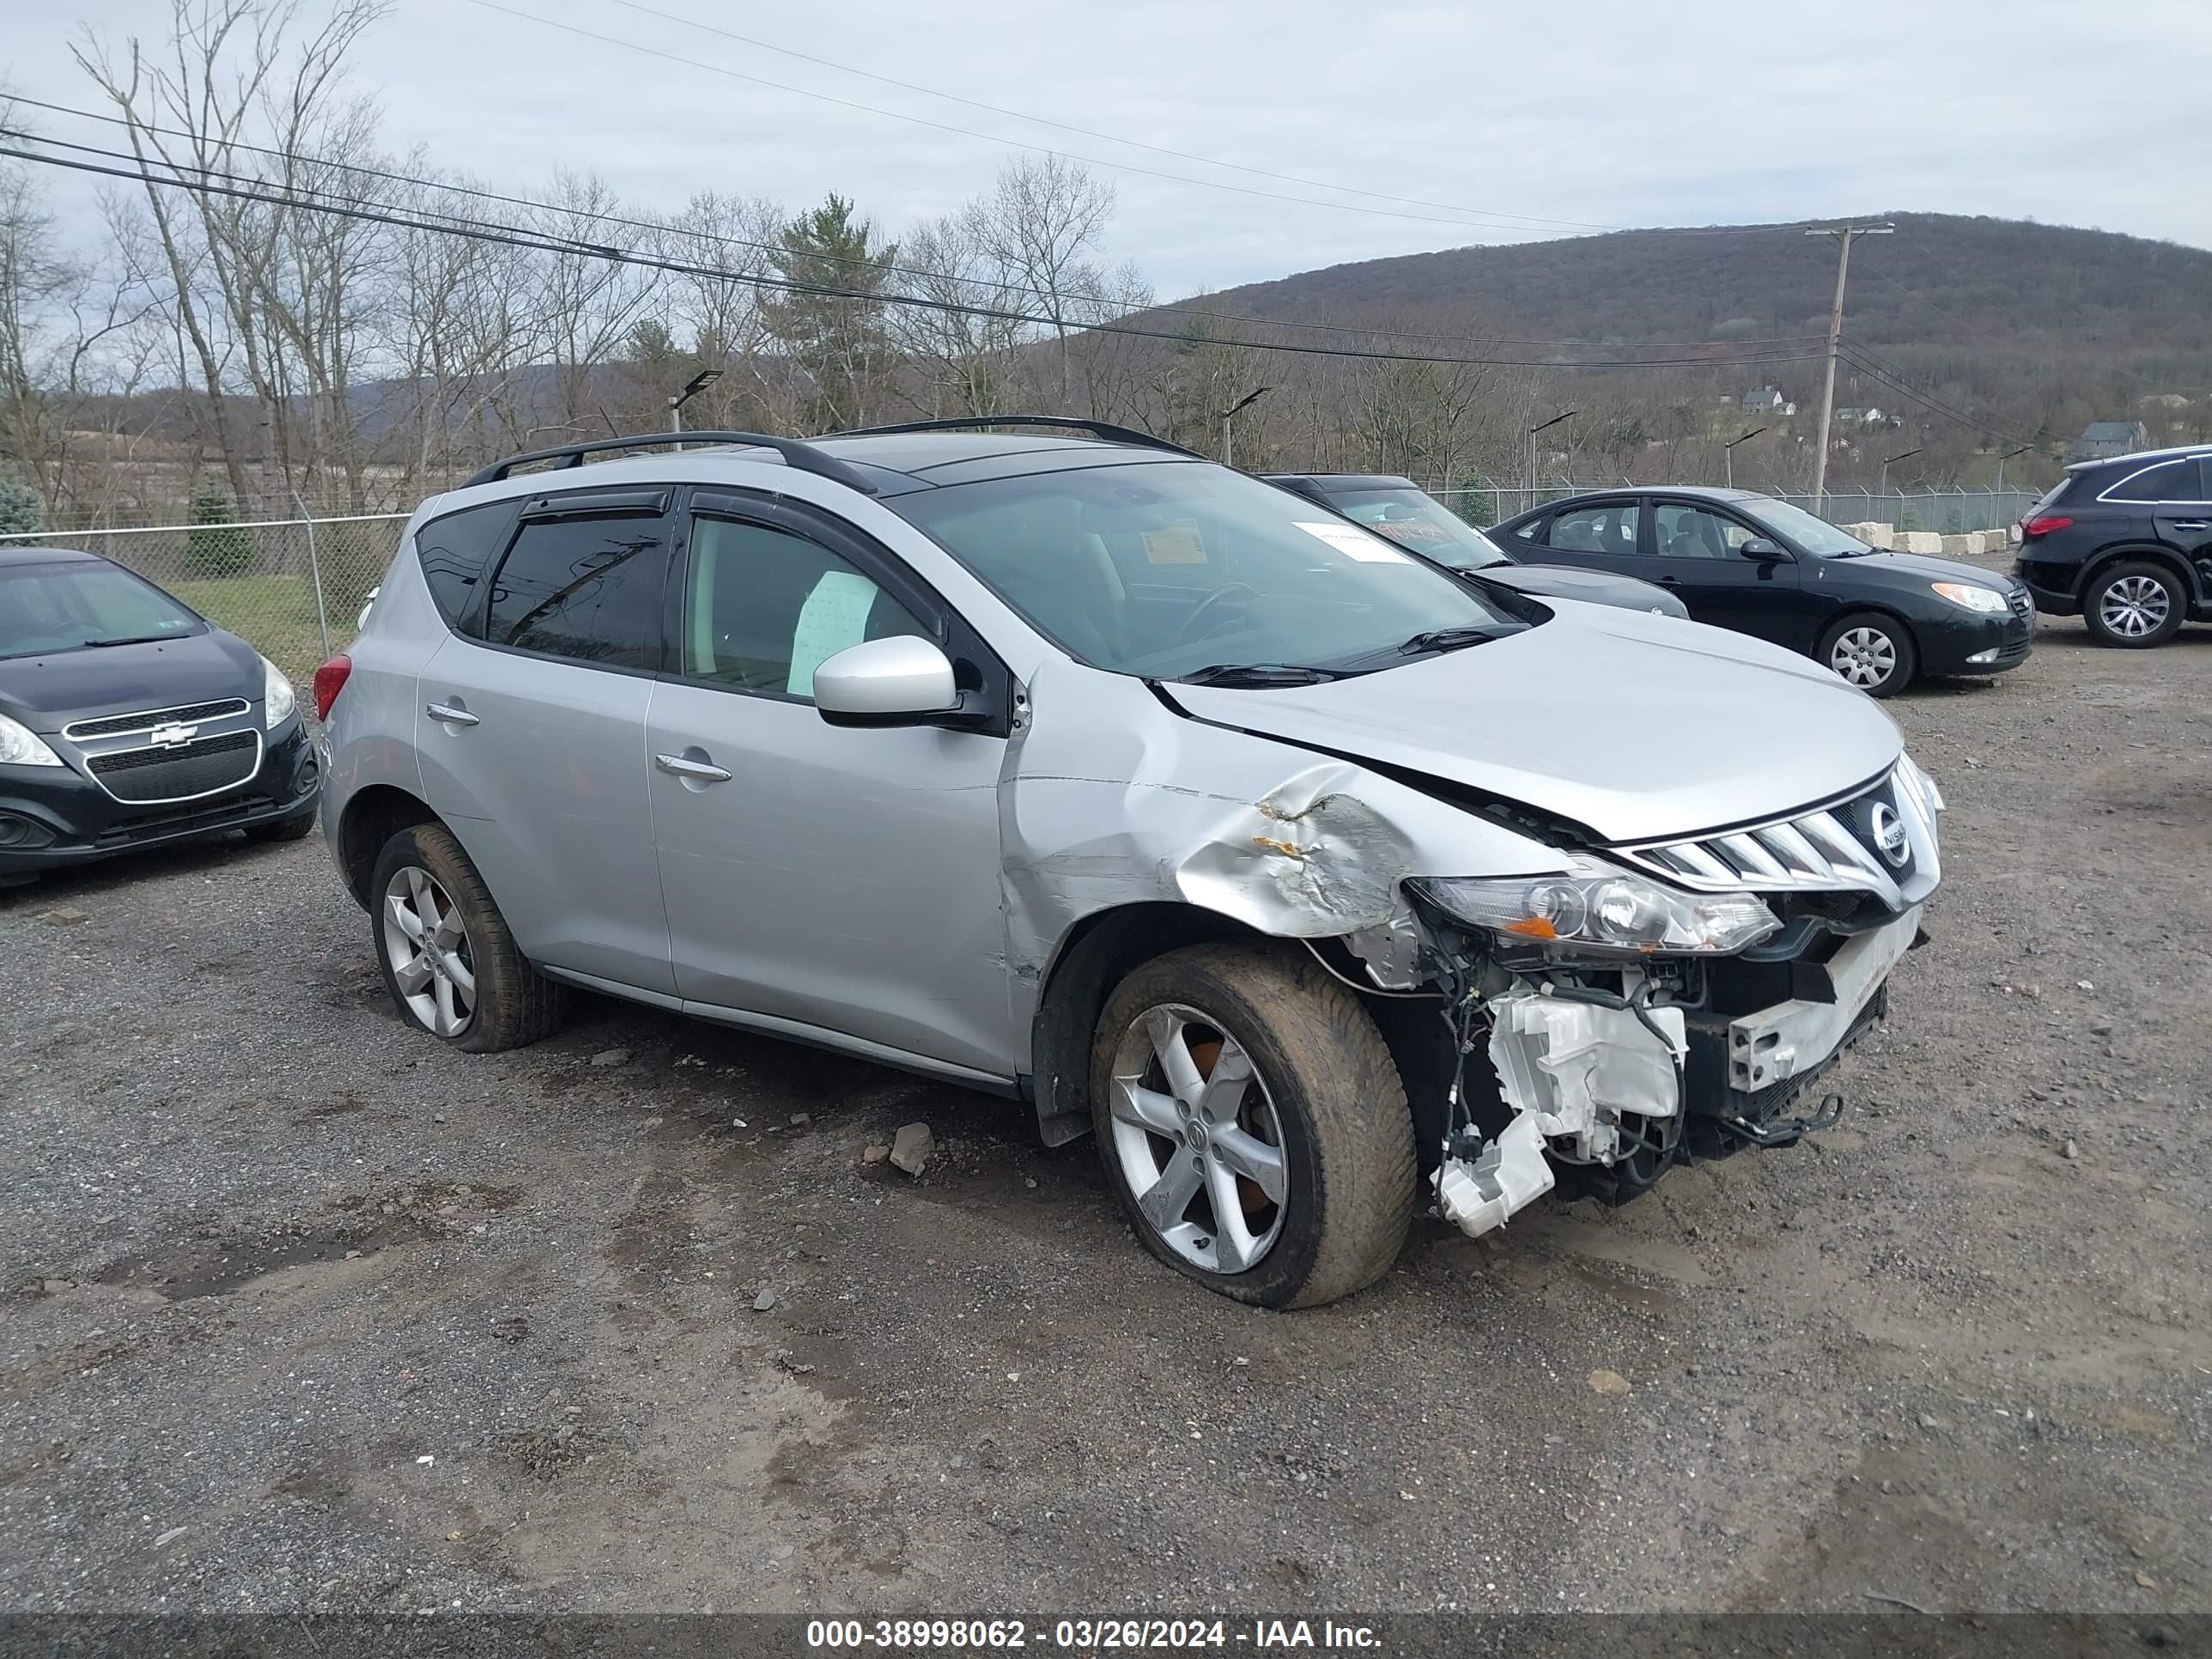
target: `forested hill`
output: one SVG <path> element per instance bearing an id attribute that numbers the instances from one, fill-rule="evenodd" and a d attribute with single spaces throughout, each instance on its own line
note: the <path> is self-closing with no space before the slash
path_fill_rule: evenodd
<path id="1" fill-rule="evenodd" d="M 1276 320 L 1418 326 L 1442 324 L 1536 340 L 1729 342 L 1824 331 L 1837 267 L 1833 241 L 1779 228 L 1729 234 L 1641 231 L 1396 257 L 1323 268 L 1209 295 L 1208 307 Z M 1868 346 L 2016 347 L 2047 356 L 2075 351 L 2197 357 L 2212 345 L 2212 251 L 2110 233 L 1978 216 L 1895 213 L 1895 234 L 1857 241 L 1852 251 L 1847 329 Z"/>

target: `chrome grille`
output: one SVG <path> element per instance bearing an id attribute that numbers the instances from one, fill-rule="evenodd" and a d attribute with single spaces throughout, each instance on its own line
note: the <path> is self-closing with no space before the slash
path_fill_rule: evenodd
<path id="1" fill-rule="evenodd" d="M 250 729 L 210 738 L 179 746 L 142 748 L 108 752 L 89 758 L 86 763 L 94 778 L 114 799 L 132 804 L 163 804 L 189 800 L 233 787 L 252 777 L 260 767 L 261 734 Z"/>
<path id="2" fill-rule="evenodd" d="M 250 706 L 246 699 L 233 698 L 173 708 L 135 713 L 76 722 L 64 727 L 64 737 L 75 741 L 148 730 L 162 724 L 189 724 L 245 714 Z"/>
<path id="3" fill-rule="evenodd" d="M 1619 856 L 1680 886 L 1706 891 L 1871 891 L 1895 908 L 1922 900 L 1940 879 L 1936 815 L 1942 804 L 1908 762 L 1859 793 L 1828 805 L 1735 830 L 1613 849 Z M 1876 850 L 1871 834 L 1876 805 L 1889 806 L 1905 830 L 1905 861 L 1893 866 Z"/>

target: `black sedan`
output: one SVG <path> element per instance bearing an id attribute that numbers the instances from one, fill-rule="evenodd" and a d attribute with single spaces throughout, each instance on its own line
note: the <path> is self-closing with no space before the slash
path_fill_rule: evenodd
<path id="1" fill-rule="evenodd" d="M 1583 495 L 1546 504 L 1498 526 L 1492 535 L 1516 556 L 1655 581 L 1680 595 L 1696 620 L 1766 639 L 1826 663 L 1846 681 L 1881 698 L 1901 690 L 1917 676 L 1989 676 L 2017 666 L 2031 653 L 2035 607 L 2026 586 L 2012 577 L 1966 563 L 1878 550 L 1790 503 L 1748 491 L 1690 487 L 1640 487 Z"/>
<path id="2" fill-rule="evenodd" d="M 1520 562 L 1405 477 L 1388 475 L 1329 474 L 1268 474 L 1267 481 L 1308 497 L 1437 562 L 1517 592 L 1540 597 L 1569 599 L 1678 617 L 1690 614 L 1678 598 L 1650 582 L 1593 570 Z"/>
<path id="3" fill-rule="evenodd" d="M 214 626 L 163 590 L 106 560 L 60 548 L 0 548 L 0 885 L 130 850 L 239 830 L 261 840 L 295 840 L 315 827 L 320 764 L 285 677 L 241 640 Z"/>

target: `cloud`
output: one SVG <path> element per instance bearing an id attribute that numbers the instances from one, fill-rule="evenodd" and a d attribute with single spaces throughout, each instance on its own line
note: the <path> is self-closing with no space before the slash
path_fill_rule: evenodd
<path id="1" fill-rule="evenodd" d="M 2033 217 L 2212 246 L 2199 111 L 2144 89 L 2212 84 L 2212 10 L 2197 0 L 2153 0 L 2088 14 L 2065 0 L 1895 0 L 1778 7 L 1764 0 L 1703 0 L 1691 8 L 1607 0 L 1536 8 L 1322 3 L 928 5 L 860 0 L 749 15 L 701 0 L 650 0 L 658 8 L 898 79 L 1197 155 L 1421 201 L 1601 225 L 1740 222 L 1906 209 Z M 837 190 L 893 233 L 985 187 L 1018 141 L 1093 157 L 1120 194 L 1112 244 L 1169 295 L 1364 258 L 1526 237 L 1536 231 L 1183 160 L 910 93 L 592 0 L 500 0 L 550 21 L 629 44 L 610 45 L 457 0 L 403 0 L 359 52 L 355 82 L 383 106 L 385 142 L 526 193 L 561 170 L 599 172 L 629 200 L 665 209 L 705 188 L 805 205 Z M 15 89 L 60 102 L 92 101 L 65 50 L 76 18 L 11 19 Z M 110 0 L 89 17 L 112 39 L 163 33 L 165 0 Z M 809 92 L 976 131 L 979 139 L 824 101 Z M 653 52 L 786 84 L 783 92 Z M 1335 209 L 1246 191 L 1335 201 Z"/>

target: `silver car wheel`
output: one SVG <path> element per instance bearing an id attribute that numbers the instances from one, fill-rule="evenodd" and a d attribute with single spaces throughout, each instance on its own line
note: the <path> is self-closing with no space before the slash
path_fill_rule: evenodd
<path id="1" fill-rule="evenodd" d="M 1880 629 L 1863 625 L 1849 629 L 1838 637 L 1832 647 L 1829 666 L 1848 683 L 1863 690 L 1885 684 L 1897 671 L 1897 650 L 1894 641 Z"/>
<path id="2" fill-rule="evenodd" d="M 2112 583 L 2104 592 L 2099 605 L 2099 619 L 2108 631 L 2121 637 L 2142 638 L 2157 631 L 2165 624 L 2170 614 L 2171 600 L 2165 585 L 2150 576 L 2131 574 Z"/>
<path id="3" fill-rule="evenodd" d="M 410 1011 L 424 1028 L 442 1037 L 457 1037 L 468 1029 L 475 1012 L 477 985 L 470 939 L 458 906 L 433 875 L 418 866 L 404 866 L 394 872 L 386 885 L 381 908 L 381 937 L 394 981 Z"/>
<path id="4" fill-rule="evenodd" d="M 1213 1018 L 1184 1004 L 1162 1004 L 1146 1009 L 1127 1026 L 1115 1047 L 1110 1107 L 1115 1160 L 1146 1224 L 1175 1254 L 1206 1272 L 1227 1275 L 1246 1272 L 1262 1260 L 1278 1240 L 1286 1207 L 1288 1176 L 1281 1126 L 1267 1085 L 1247 1050 Z"/>

